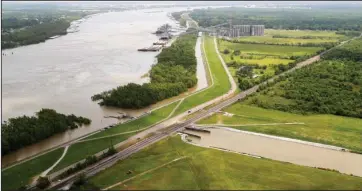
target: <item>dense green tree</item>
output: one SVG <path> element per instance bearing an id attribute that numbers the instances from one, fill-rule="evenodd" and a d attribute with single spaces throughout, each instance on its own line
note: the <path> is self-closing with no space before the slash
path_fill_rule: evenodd
<path id="1" fill-rule="evenodd" d="M 330 114 L 362 118 L 362 95 L 360 83 L 362 79 L 362 62 L 352 61 L 345 57 L 340 57 L 340 59 L 324 60 L 296 71 L 290 74 L 286 77 L 279 79 L 284 83 L 278 83 L 275 85 L 268 88 L 262 87 L 263 93 L 270 96 L 274 96 L 275 92 L 278 92 L 278 96 L 291 100 L 293 104 L 286 104 L 268 103 L 261 100 L 255 101 L 252 103 L 265 108 L 276 109 L 284 111 L 304 113 L 308 112 L 315 113 Z"/>
<path id="2" fill-rule="evenodd" d="M 54 110 L 50 109 L 43 109 L 36 113 L 36 116 L 29 117 L 24 115 L 24 116 L 14 118 L 10 118 L 8 121 L 4 121 L 1 128 L 2 136 L 1 142 L 2 146 L 2 155 L 6 154 L 45 139 L 57 133 L 63 132 L 69 129 L 76 128 L 82 125 L 87 125 L 91 123 L 91 120 L 83 117 L 78 117 L 72 114 L 67 116 L 63 114 L 58 113 Z"/>

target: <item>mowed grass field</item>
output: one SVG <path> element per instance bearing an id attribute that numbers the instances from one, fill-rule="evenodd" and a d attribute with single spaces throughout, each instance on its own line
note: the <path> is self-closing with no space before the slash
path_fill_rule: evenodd
<path id="1" fill-rule="evenodd" d="M 321 38 L 311 39 L 291 38 L 273 38 L 273 36 L 252 36 L 248 37 L 241 37 L 237 39 L 238 41 L 243 42 L 247 42 L 245 43 L 252 42 L 262 43 L 279 44 L 288 44 L 292 45 L 305 44 L 317 44 L 334 43 L 339 41 L 339 39 L 338 38 L 326 39 Z"/>
<path id="2" fill-rule="evenodd" d="M 213 115 L 198 122 L 198 124 L 217 124 L 236 125 L 247 125 L 245 126 L 229 126 L 232 128 L 286 137 L 322 143 L 344 147 L 355 151 L 362 152 L 361 137 L 362 139 L 362 119 L 353 118 L 330 115 L 319 115 L 315 114 L 311 115 L 303 115 L 295 114 L 274 110 L 270 110 L 248 105 L 247 106 L 248 100 L 243 103 L 237 103 L 223 110 L 223 111 L 235 114 L 234 116 L 230 117 L 219 113 Z M 250 124 L 287 123 L 291 123 L 296 122 L 305 123 L 302 125 L 272 125 L 268 126 L 264 125 L 256 126 L 258 125 L 246 126 Z"/>
<path id="3" fill-rule="evenodd" d="M 268 36 L 279 35 L 287 36 L 292 37 L 298 37 L 309 36 L 323 38 L 342 38 L 345 36 L 343 35 L 339 35 L 334 32 L 336 31 L 331 31 L 313 30 L 285 30 L 269 29 L 265 29 L 265 33 L 264 34 Z"/>
<path id="4" fill-rule="evenodd" d="M 32 178 L 40 174 L 54 164 L 58 159 L 62 155 L 64 148 L 60 148 L 40 156 L 36 158 L 22 163 L 13 167 L 11 167 L 5 170 L 1 171 L 1 190 L 15 190 L 30 183 L 31 183 Z"/>
<path id="5" fill-rule="evenodd" d="M 153 190 L 160 189 L 164 190 L 179 189 L 177 190 L 185 189 L 206 190 L 210 189 L 217 190 L 242 189 L 302 189 L 306 190 L 323 189 L 352 189 L 357 190 L 361 188 L 362 184 L 361 178 L 328 171 L 265 159 L 259 159 L 238 154 L 212 149 L 199 147 L 185 143 L 181 140 L 179 136 L 173 136 L 158 142 L 105 170 L 90 179 L 90 182 L 101 188 L 106 188 L 132 177 L 136 177 L 117 186 L 108 189 L 113 190 L 133 190 L 137 189 L 148 190 Z M 169 162 L 182 157 L 186 157 L 171 163 Z M 141 175 L 138 174 L 149 170 L 149 172 Z M 127 174 L 129 170 L 133 173 Z"/>
<path id="6" fill-rule="evenodd" d="M 208 89 L 202 92 L 193 95 L 184 99 L 184 100 L 176 110 L 173 116 L 180 114 L 196 106 L 206 102 L 224 94 L 228 91 L 231 87 L 227 74 L 215 50 L 214 41 L 212 37 L 204 37 L 205 48 L 205 52 L 212 75 L 213 81 L 214 81 L 214 85 Z"/>
<path id="7" fill-rule="evenodd" d="M 259 55 L 280 56 L 287 57 L 294 56 L 298 56 L 311 55 L 318 51 L 322 49 L 321 47 L 306 47 L 292 46 L 274 45 L 254 44 L 234 43 L 226 41 L 220 40 L 219 46 L 219 50 L 223 51 L 224 49 L 235 50 L 240 50 L 242 54 L 254 54 Z"/>
<path id="8" fill-rule="evenodd" d="M 322 31 L 300 30 L 281 30 L 269 29 L 265 29 L 264 36 L 248 36 L 237 38 L 238 42 L 252 43 L 250 42 L 258 43 L 281 44 L 297 45 L 300 44 L 320 44 L 322 45 L 326 43 L 336 43 L 347 38 L 343 35 L 338 35 L 333 31 Z M 280 38 L 281 35 L 285 38 Z"/>

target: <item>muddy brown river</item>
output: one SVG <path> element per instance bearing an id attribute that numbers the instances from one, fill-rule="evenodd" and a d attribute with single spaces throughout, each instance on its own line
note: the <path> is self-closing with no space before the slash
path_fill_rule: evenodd
<path id="1" fill-rule="evenodd" d="M 2 120 L 23 115 L 33 115 L 42 108 L 51 108 L 61 113 L 78 115 L 90 118 L 93 123 L 89 126 L 80 128 L 65 132 L 2 157 L 2 166 L 21 160 L 61 144 L 118 122 L 115 118 L 103 118 L 108 115 L 118 115 L 118 112 L 125 112 L 134 116 L 140 115 L 152 108 L 147 108 L 139 110 L 124 110 L 115 108 L 101 107 L 95 102 L 90 101 L 92 95 L 132 82 L 141 84 L 150 80 L 141 76 L 148 72 L 151 67 L 156 61 L 155 56 L 160 52 L 137 52 L 138 48 L 151 46 L 153 42 L 158 41 L 158 37 L 152 33 L 161 25 L 167 23 L 178 28 L 178 24 L 167 15 L 171 12 L 185 10 L 186 8 L 161 8 L 148 10 L 136 10 L 120 12 L 112 12 L 94 15 L 87 18 L 76 27 L 78 32 L 68 34 L 42 43 L 20 47 L 2 51 L 7 55 L 2 57 Z M 198 71 L 199 83 L 195 91 L 208 85 L 204 76 L 206 71 Z M 197 50 L 198 70 L 203 70 L 200 62 L 201 52 Z"/>
<path id="2" fill-rule="evenodd" d="M 188 139 L 197 144 L 208 147 L 216 147 L 226 149 L 237 152 L 240 152 L 263 157 L 275 160 L 288 162 L 301 165 L 313 167 L 320 167 L 337 170 L 343 173 L 356 175 L 362 177 L 362 155 L 313 146 L 304 144 L 281 140 L 265 137 L 238 132 L 234 132 L 223 129 L 210 128 L 211 134 L 192 131 L 185 131 L 192 134 L 201 136 L 201 139 L 190 137 Z"/>

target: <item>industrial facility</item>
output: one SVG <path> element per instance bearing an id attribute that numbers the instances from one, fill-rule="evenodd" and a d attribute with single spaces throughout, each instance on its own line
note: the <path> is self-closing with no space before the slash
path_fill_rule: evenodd
<path id="1" fill-rule="evenodd" d="M 243 36 L 264 36 L 264 29 L 265 29 L 264 25 L 234 25 L 228 28 L 224 28 L 216 29 L 218 30 L 216 32 L 218 36 L 224 36 L 232 38 Z"/>
<path id="2" fill-rule="evenodd" d="M 248 36 L 263 36 L 264 34 L 264 25 L 235 25 L 231 28 L 229 37 L 235 38 L 233 37 Z"/>

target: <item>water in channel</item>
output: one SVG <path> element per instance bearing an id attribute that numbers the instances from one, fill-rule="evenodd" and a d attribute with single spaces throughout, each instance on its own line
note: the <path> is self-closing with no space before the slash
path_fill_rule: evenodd
<path id="1" fill-rule="evenodd" d="M 236 152 L 240 152 L 263 157 L 275 160 L 283 161 L 306 166 L 315 167 L 319 167 L 338 170 L 343 173 L 356 175 L 362 177 L 362 155 L 348 152 L 344 152 L 330 149 L 313 146 L 299 143 L 270 138 L 261 136 L 215 128 L 207 128 L 212 133 L 205 133 L 193 131 L 185 131 L 192 134 L 201 136 L 201 138 L 196 138 L 191 136 L 187 139 L 192 139 L 192 142 L 206 147 L 215 147 L 223 149 L 227 149 Z"/>

